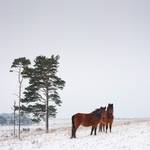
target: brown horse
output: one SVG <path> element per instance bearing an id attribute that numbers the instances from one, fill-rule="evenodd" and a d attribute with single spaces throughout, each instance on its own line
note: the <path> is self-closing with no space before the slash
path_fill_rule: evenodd
<path id="1" fill-rule="evenodd" d="M 87 127 L 92 126 L 91 135 L 92 135 L 94 129 L 95 131 L 95 136 L 96 134 L 97 126 L 101 117 L 101 115 L 104 110 L 103 108 L 98 108 L 100 109 L 97 109 L 94 111 L 90 113 L 85 113 L 87 114 L 83 113 L 78 113 L 72 116 L 72 134 L 71 138 L 76 138 L 76 132 L 79 126 L 81 125 Z"/>
<path id="2" fill-rule="evenodd" d="M 114 119 L 113 112 L 113 104 L 108 104 L 107 109 L 106 111 L 101 114 L 101 118 L 99 124 L 99 131 L 105 131 L 105 125 L 106 127 L 106 132 L 107 134 L 108 127 L 109 125 L 110 132 L 111 132 L 113 120 Z"/>

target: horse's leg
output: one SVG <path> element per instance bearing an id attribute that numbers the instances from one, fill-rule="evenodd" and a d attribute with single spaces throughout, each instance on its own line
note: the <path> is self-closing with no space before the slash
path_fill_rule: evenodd
<path id="1" fill-rule="evenodd" d="M 76 138 L 76 131 L 79 126 L 80 126 L 81 122 L 77 122 L 74 115 L 73 117 L 72 115 L 72 134 L 71 138 Z"/>
<path id="2" fill-rule="evenodd" d="M 81 124 L 77 124 L 74 130 L 74 138 L 76 138 L 76 132 L 80 125 Z"/>
<path id="3" fill-rule="evenodd" d="M 97 127 L 97 125 L 94 129 L 95 133 L 96 136 Z"/>
<path id="4" fill-rule="evenodd" d="M 91 134 L 89 135 L 92 135 L 94 128 L 92 125 Z"/>
<path id="5" fill-rule="evenodd" d="M 71 138 L 75 138 L 75 134 L 76 130 L 75 127 L 72 127 L 72 134 Z"/>
<path id="6" fill-rule="evenodd" d="M 99 132 L 102 132 L 102 126 L 100 122 L 99 127 Z"/>
<path id="7" fill-rule="evenodd" d="M 74 127 L 72 125 L 72 133 L 71 138 L 74 138 Z"/>
<path id="8" fill-rule="evenodd" d="M 75 116 L 76 115 L 72 116 L 72 133 L 71 138 L 75 138 L 75 119 L 74 121 Z"/>
<path id="9" fill-rule="evenodd" d="M 105 132 L 105 124 L 103 124 L 103 132 Z"/>
<path id="10" fill-rule="evenodd" d="M 76 138 L 76 130 L 78 129 L 74 128 L 73 131 L 73 138 Z"/>
<path id="11" fill-rule="evenodd" d="M 107 132 L 108 126 L 108 122 L 106 125 L 106 134 Z"/>
<path id="12" fill-rule="evenodd" d="M 74 132 L 74 138 L 76 138 L 76 131 L 77 129 L 75 127 Z"/>
<path id="13" fill-rule="evenodd" d="M 72 137 L 70 138 L 76 138 L 76 132 L 77 128 L 76 127 L 72 129 Z"/>
<path id="14" fill-rule="evenodd" d="M 110 133 L 112 128 L 112 123 L 110 123 L 109 125 Z"/>

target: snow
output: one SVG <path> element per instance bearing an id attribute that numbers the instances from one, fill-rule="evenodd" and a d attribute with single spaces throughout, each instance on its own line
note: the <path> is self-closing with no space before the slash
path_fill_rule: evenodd
<path id="1" fill-rule="evenodd" d="M 61 120 L 53 120 L 53 123 L 50 124 L 51 128 L 50 133 L 46 134 L 42 131 L 36 131 L 36 129 L 40 127 L 38 126 L 33 126 L 29 128 L 33 129 L 28 133 L 24 134 L 23 132 L 22 135 L 22 140 L 15 139 L 11 137 L 9 137 L 6 139 L 0 139 L 0 150 L 101 150 L 99 149 L 106 150 L 150 150 L 150 120 L 146 119 L 145 120 L 137 119 L 119 119 L 115 120 L 112 130 L 112 133 L 103 133 L 97 132 L 97 136 L 90 136 L 90 128 L 80 127 L 77 131 L 77 138 L 75 139 L 70 139 L 71 131 L 71 121 L 69 120 L 63 119 Z M 1 134 L 2 130 L 0 129 Z"/>

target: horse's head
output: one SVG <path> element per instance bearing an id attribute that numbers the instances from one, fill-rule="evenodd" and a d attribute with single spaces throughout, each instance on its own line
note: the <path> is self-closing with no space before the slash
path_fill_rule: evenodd
<path id="1" fill-rule="evenodd" d="M 110 114 L 113 114 L 113 104 L 108 104 L 107 108 L 107 112 Z"/>
<path id="2" fill-rule="evenodd" d="M 101 111 L 101 119 L 106 117 L 106 107 L 100 107 Z"/>
<path id="3" fill-rule="evenodd" d="M 106 117 L 106 107 L 100 107 L 101 111 L 101 119 L 105 119 Z"/>

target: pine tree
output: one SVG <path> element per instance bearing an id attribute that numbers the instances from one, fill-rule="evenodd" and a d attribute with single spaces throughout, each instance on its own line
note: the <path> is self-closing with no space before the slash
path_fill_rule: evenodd
<path id="1" fill-rule="evenodd" d="M 29 78 L 29 85 L 30 86 L 26 87 L 24 94 L 24 98 L 20 101 L 25 104 L 22 106 L 22 110 L 32 114 L 32 120 L 38 122 L 42 120 L 43 118 L 46 122 L 46 132 L 50 131 L 49 130 L 49 117 L 55 117 L 56 113 L 56 105 L 60 106 L 62 102 L 58 93 L 58 90 L 63 88 L 65 84 L 65 81 L 60 78 L 56 75 L 58 71 L 59 64 L 58 59 L 59 61 L 59 55 L 55 56 L 53 55 L 49 58 L 48 58 L 44 56 L 39 56 L 35 59 L 33 67 L 24 68 L 23 75 L 25 78 Z"/>
<path id="2" fill-rule="evenodd" d="M 16 72 L 18 76 L 19 91 L 18 96 L 18 100 L 19 98 L 18 103 L 18 107 L 16 107 L 18 111 L 19 117 L 18 132 L 18 137 L 20 140 L 20 115 L 21 101 L 22 87 L 23 78 L 22 73 L 24 69 L 28 67 L 28 65 L 29 65 L 31 64 L 29 59 L 27 59 L 24 57 L 19 57 L 21 58 L 14 59 L 13 63 L 12 63 L 10 72 Z"/>

